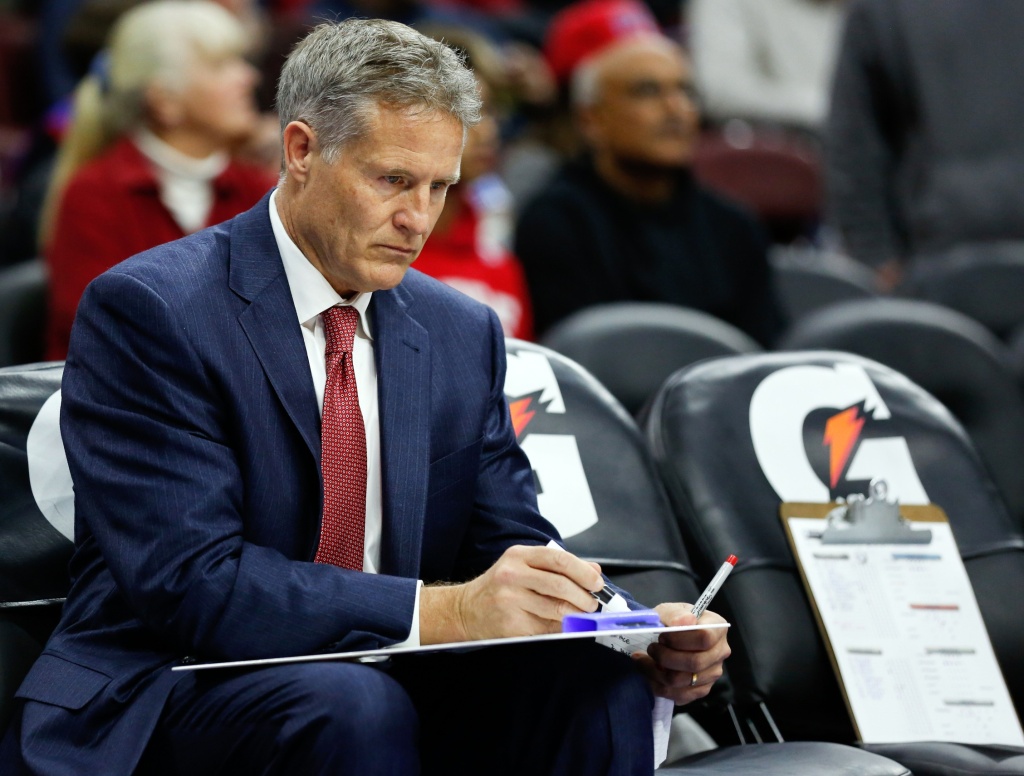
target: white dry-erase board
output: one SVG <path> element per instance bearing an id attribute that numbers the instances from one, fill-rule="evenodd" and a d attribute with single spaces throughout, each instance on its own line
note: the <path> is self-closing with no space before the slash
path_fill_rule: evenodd
<path id="1" fill-rule="evenodd" d="M 935 505 L 899 507 L 910 528 L 931 531 L 931 540 L 922 544 L 822 544 L 827 513 L 839 505 L 783 503 L 780 514 L 860 741 L 867 743 L 933 741 L 1024 746 L 1024 735 L 993 651 L 972 588 L 944 512 Z"/>

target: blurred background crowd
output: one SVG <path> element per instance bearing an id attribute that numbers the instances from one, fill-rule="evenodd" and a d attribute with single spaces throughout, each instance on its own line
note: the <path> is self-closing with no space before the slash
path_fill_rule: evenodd
<path id="1" fill-rule="evenodd" d="M 462 175 L 416 267 L 493 306 L 510 336 L 543 340 L 570 316 L 609 303 L 645 302 L 699 311 L 739 330 L 762 348 L 777 348 L 805 316 L 841 300 L 917 297 L 951 307 L 982 323 L 996 337 L 1010 368 L 1024 370 L 1024 94 L 1013 86 L 1024 28 L 1024 3 L 1002 0 L 581 0 L 0 0 L 0 365 L 64 357 L 78 299 L 91 278 L 130 255 L 229 218 L 255 203 L 275 181 L 280 164 L 273 95 L 278 69 L 293 43 L 318 20 L 370 15 L 404 21 L 460 50 L 478 76 L 487 107 L 485 119 L 468 137 Z"/>

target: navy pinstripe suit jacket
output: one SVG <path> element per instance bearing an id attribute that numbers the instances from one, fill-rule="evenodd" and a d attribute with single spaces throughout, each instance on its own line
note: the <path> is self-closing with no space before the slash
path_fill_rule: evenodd
<path id="1" fill-rule="evenodd" d="M 62 431 L 76 492 L 76 550 L 71 566 L 73 583 L 61 623 L 18 693 L 27 701 L 22 717 L 22 751 L 28 763 L 46 774 L 129 773 L 145 746 L 176 677 L 168 668 L 184 658 L 235 659 L 373 647 L 405 639 L 412 614 L 416 580 L 466 579 L 481 572 L 514 543 L 545 543 L 556 531 L 538 514 L 530 466 L 516 443 L 503 393 L 505 358 L 501 329 L 492 311 L 413 270 L 394 290 L 375 293 L 371 306 L 379 387 L 383 482 L 382 573 L 374 576 L 313 563 L 321 506 L 319 416 L 307 358 L 264 198 L 256 207 L 229 222 L 131 258 L 94 281 L 80 304 L 63 381 Z"/>

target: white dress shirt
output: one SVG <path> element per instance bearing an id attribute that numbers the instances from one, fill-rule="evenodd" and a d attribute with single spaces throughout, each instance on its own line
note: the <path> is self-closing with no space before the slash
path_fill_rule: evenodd
<path id="1" fill-rule="evenodd" d="M 302 333 L 319 409 L 322 416 L 323 399 L 326 381 L 325 349 L 326 343 L 321 313 L 334 306 L 353 306 L 360 314 L 354 341 L 352 355 L 360 408 L 366 433 L 367 475 L 363 571 L 376 574 L 379 568 L 382 525 L 382 490 L 377 379 L 372 334 L 367 313 L 372 293 L 358 293 L 346 300 L 337 293 L 327 280 L 306 258 L 292 240 L 282 222 L 276 206 L 276 190 L 269 201 L 270 219 Z M 419 600 L 420 584 L 418 588 L 409 637 L 398 646 L 419 646 Z"/>

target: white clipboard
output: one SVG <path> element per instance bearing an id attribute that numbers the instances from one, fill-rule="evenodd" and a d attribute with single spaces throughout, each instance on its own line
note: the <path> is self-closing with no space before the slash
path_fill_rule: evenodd
<path id="1" fill-rule="evenodd" d="M 829 514 L 840 504 L 782 503 L 780 515 L 859 740 L 866 743 L 891 743 L 923 740 L 1024 746 L 1024 736 L 945 513 L 937 505 L 899 506 L 902 528 L 919 533 L 918 539 L 894 539 L 892 533 L 880 541 L 824 543 Z"/>
<path id="2" fill-rule="evenodd" d="M 185 664 L 173 666 L 171 671 L 197 671 L 235 668 L 262 667 L 295 663 L 346 660 L 375 662 L 381 659 L 409 655 L 448 652 L 463 652 L 502 646 L 566 641 L 580 639 L 596 639 L 610 642 L 621 641 L 627 638 L 634 643 L 641 641 L 653 642 L 659 634 L 695 630 L 728 628 L 728 623 L 703 623 L 689 626 L 668 626 L 575 632 L 566 632 L 519 637 L 499 638 L 437 644 L 414 647 L 394 647 L 357 651 L 232 661 Z M 608 643 L 614 648 L 614 643 Z"/>

